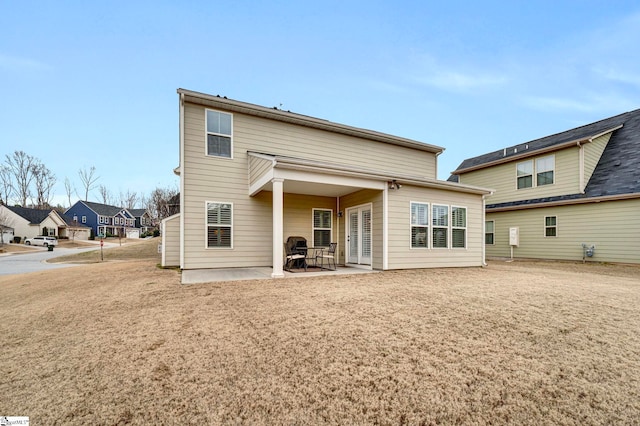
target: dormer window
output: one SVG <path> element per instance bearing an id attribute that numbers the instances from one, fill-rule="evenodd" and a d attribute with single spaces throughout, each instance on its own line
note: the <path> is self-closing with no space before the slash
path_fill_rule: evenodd
<path id="1" fill-rule="evenodd" d="M 517 164 L 517 189 L 530 188 L 533 186 L 533 160 L 522 162 Z"/>
<path id="2" fill-rule="evenodd" d="M 554 184 L 555 166 L 555 155 L 551 155 L 535 159 L 535 170 L 534 167 L 534 160 L 529 160 L 517 163 L 517 189 L 522 189 Z"/>
<path id="3" fill-rule="evenodd" d="M 554 182 L 555 156 L 551 155 L 551 156 L 544 157 L 536 159 L 536 170 L 537 174 L 536 181 L 536 185 L 539 186 L 553 184 Z"/>

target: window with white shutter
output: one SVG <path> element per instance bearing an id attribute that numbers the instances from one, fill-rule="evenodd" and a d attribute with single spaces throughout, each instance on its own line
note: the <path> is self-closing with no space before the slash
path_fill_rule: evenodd
<path id="1" fill-rule="evenodd" d="M 411 248 L 428 248 L 429 205 L 426 203 L 412 202 L 410 203 L 411 213 Z"/>
<path id="2" fill-rule="evenodd" d="M 432 248 L 448 248 L 448 231 L 449 223 L 448 206 L 442 205 L 433 205 L 432 214 Z"/>
<path id="3" fill-rule="evenodd" d="M 313 209 L 313 239 L 312 243 L 314 247 L 329 247 L 331 242 L 332 234 L 332 210 L 328 209 Z"/>
<path id="4" fill-rule="evenodd" d="M 452 234 L 451 238 L 452 242 L 452 248 L 466 248 L 466 228 L 467 224 L 466 217 L 466 208 L 462 207 L 457 207 L 451 206 L 451 218 Z"/>
<path id="5" fill-rule="evenodd" d="M 221 202 L 206 202 L 207 240 L 207 248 L 232 248 L 232 204 Z"/>

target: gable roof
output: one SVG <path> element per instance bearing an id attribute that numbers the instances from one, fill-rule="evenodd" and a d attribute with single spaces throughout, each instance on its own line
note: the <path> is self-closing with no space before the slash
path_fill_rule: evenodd
<path id="1" fill-rule="evenodd" d="M 92 210 L 96 213 L 102 216 L 114 216 L 118 214 L 118 213 L 124 209 L 114 206 L 94 202 L 84 201 L 78 201 L 83 203 Z"/>
<path id="2" fill-rule="evenodd" d="M 80 223 L 76 220 L 75 224 L 74 221 L 72 217 L 65 214 L 59 213 L 60 216 L 65 222 L 68 227 L 81 228 L 85 228 L 89 229 L 90 227 Z"/>
<path id="3" fill-rule="evenodd" d="M 147 210 L 143 208 L 141 209 L 126 209 L 135 217 L 140 217 L 144 215 L 147 211 Z"/>
<path id="4" fill-rule="evenodd" d="M 184 89 L 177 89 L 178 93 L 185 101 L 209 107 L 218 108 L 226 110 L 288 123 L 366 139 L 438 154 L 443 152 L 445 148 L 371 130 L 349 126 L 313 117 L 282 110 L 275 107 L 271 108 L 234 100 L 223 97 L 210 95 Z"/>
<path id="5" fill-rule="evenodd" d="M 458 182 L 458 174 L 518 159 L 523 157 L 537 155 L 552 150 L 587 142 L 600 135 L 612 132 L 612 135 L 585 189 L 584 195 L 580 193 L 551 197 L 496 204 L 487 207 L 499 208 L 518 205 L 535 204 L 631 194 L 640 194 L 640 109 L 638 109 L 563 132 L 514 146 L 505 150 L 497 151 L 464 160 L 448 180 Z"/>
<path id="6" fill-rule="evenodd" d="M 51 209 L 47 210 L 28 208 L 13 206 L 4 206 L 16 214 L 20 216 L 26 220 L 31 224 L 39 224 L 46 219 L 51 211 Z"/>

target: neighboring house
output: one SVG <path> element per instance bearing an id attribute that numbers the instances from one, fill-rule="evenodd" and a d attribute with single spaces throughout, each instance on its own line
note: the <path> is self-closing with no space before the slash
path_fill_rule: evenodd
<path id="1" fill-rule="evenodd" d="M 484 261 L 484 197 L 489 191 L 479 187 L 437 180 L 437 158 L 443 148 L 399 137 L 344 125 L 290 112 L 179 89 L 180 179 L 180 213 L 163 220 L 163 264 L 187 269 L 271 266 L 273 277 L 283 277 L 283 246 L 288 236 L 303 236 L 309 246 L 328 247 L 331 242 L 338 243 L 337 255 L 339 264 L 378 270 L 436 267 L 481 266 Z"/>
<path id="2" fill-rule="evenodd" d="M 509 257 L 513 246 L 513 257 L 570 260 L 590 260 L 608 262 L 640 263 L 640 109 L 580 127 L 463 161 L 449 180 L 465 184 L 495 188 L 495 193 L 487 198 L 486 215 L 486 250 L 488 256 Z M 516 245 L 510 243 L 510 232 L 517 238 Z"/>
<path id="3" fill-rule="evenodd" d="M 72 221 L 76 221 L 81 224 L 90 227 L 94 232 L 96 236 L 101 236 L 118 235 L 122 232 L 129 237 L 139 237 L 139 229 L 135 227 L 135 218 L 127 209 L 104 204 L 86 201 L 77 201 L 74 205 L 67 210 L 65 214 L 71 217 Z"/>
<path id="4" fill-rule="evenodd" d="M 129 213 L 134 217 L 135 221 L 134 227 L 142 234 L 152 231 L 155 227 L 153 221 L 149 212 L 145 209 L 128 209 Z"/>
<path id="5" fill-rule="evenodd" d="M 90 238 L 90 234 L 91 228 L 80 223 L 71 216 L 64 214 L 60 214 L 66 224 L 66 228 L 60 230 L 60 236 L 68 238 L 70 240 L 87 240 Z"/>
<path id="6" fill-rule="evenodd" d="M 2 218 L 5 226 L 13 228 L 14 235 L 22 239 L 27 238 L 31 238 L 39 235 L 58 236 L 62 237 L 66 236 L 68 225 L 62 215 L 56 211 L 52 209 L 45 210 L 11 206 L 0 205 L 0 218 Z"/>

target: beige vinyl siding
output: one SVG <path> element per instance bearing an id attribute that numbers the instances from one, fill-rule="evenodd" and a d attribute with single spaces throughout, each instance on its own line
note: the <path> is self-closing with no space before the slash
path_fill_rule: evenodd
<path id="1" fill-rule="evenodd" d="M 45 226 L 48 230 L 52 229 L 55 229 L 55 236 L 59 236 L 59 223 L 54 220 L 51 216 L 48 216 L 39 224 L 38 229 L 38 235 L 43 235 L 43 230 Z"/>
<path id="2" fill-rule="evenodd" d="M 284 194 L 284 215 L 283 239 L 285 243 L 289 236 L 303 236 L 307 241 L 308 246 L 311 246 L 313 242 L 313 221 L 313 208 L 333 210 L 332 237 L 333 242 L 336 238 L 336 198 L 330 197 L 322 197 L 292 194 Z"/>
<path id="3" fill-rule="evenodd" d="M 593 142 L 585 144 L 583 148 L 584 150 L 584 184 L 586 186 L 590 179 L 608 143 L 612 133 L 608 133 L 593 140 Z"/>
<path id="4" fill-rule="evenodd" d="M 261 158 L 254 156 L 249 156 L 249 182 L 251 186 L 261 177 L 268 171 L 272 168 L 273 162 L 272 160 Z"/>
<path id="5" fill-rule="evenodd" d="M 168 218 L 162 222 L 163 226 L 162 233 L 163 249 L 162 266 L 167 267 L 180 266 L 180 216 L 178 214 Z"/>
<path id="6" fill-rule="evenodd" d="M 28 221 L 2 205 L 0 205 L 0 218 L 3 218 L 3 225 L 14 228 L 14 236 L 19 237 L 22 239 L 36 236 L 38 231 L 38 227 L 30 225 Z"/>
<path id="7" fill-rule="evenodd" d="M 388 236 L 389 253 L 388 262 L 389 269 L 426 268 L 439 267 L 482 266 L 482 246 L 484 242 L 484 224 L 482 220 L 483 205 L 481 196 L 404 185 L 400 190 L 388 190 L 389 203 Z M 449 248 L 445 249 L 419 248 L 411 248 L 410 207 L 411 202 L 429 203 L 429 224 L 432 219 L 432 208 L 433 204 L 449 206 L 449 214 L 452 206 L 467 208 L 467 215 L 466 248 Z M 429 247 L 432 242 L 431 227 L 429 227 Z M 448 245 L 451 246 L 451 238 Z"/>
<path id="8" fill-rule="evenodd" d="M 583 252 L 582 243 L 596 246 L 595 255 L 588 261 L 634 263 L 640 263 L 640 199 L 574 205 L 492 213 L 487 213 L 486 220 L 495 220 L 495 245 L 486 245 L 487 256 L 500 257 L 508 257 L 510 253 L 508 234 L 510 227 L 519 227 L 520 245 L 514 249 L 514 257 L 567 260 L 582 260 Z M 557 237 L 544 237 L 544 216 L 557 216 Z"/>
<path id="9" fill-rule="evenodd" d="M 378 142 L 368 141 L 357 138 L 235 113 L 233 115 L 233 159 L 205 156 L 205 107 L 184 103 L 184 152 L 182 174 L 184 189 L 184 269 L 227 267 L 270 266 L 272 262 L 272 193 L 263 192 L 249 198 L 248 151 L 305 158 L 407 174 L 435 177 L 436 158 L 434 154 Z M 233 203 L 233 248 L 206 248 L 205 216 L 205 205 L 206 201 L 212 201 Z M 306 228 L 311 237 L 311 208 L 323 205 L 309 205 Z M 296 229 L 288 228 L 285 203 L 285 237 Z M 381 266 L 382 253 L 374 253 L 374 261 Z M 374 209 L 374 214 L 382 214 L 381 209 Z M 374 217 L 375 222 L 381 226 L 381 219 Z M 366 157 L 367 163 L 361 161 Z"/>
<path id="10" fill-rule="evenodd" d="M 340 230 L 340 243 L 338 249 L 339 255 L 338 259 L 341 264 L 345 263 L 346 219 L 346 210 L 350 208 L 370 204 L 372 209 L 372 243 L 372 269 L 383 269 L 383 195 L 382 191 L 370 190 L 361 190 L 340 198 L 340 210 L 345 213 L 339 222 Z"/>
<path id="11" fill-rule="evenodd" d="M 234 118 L 234 134 L 235 154 L 245 156 L 247 150 L 270 154 L 304 158 L 311 160 L 330 162 L 358 167 L 366 166 L 374 170 L 436 178 L 436 158 L 434 154 L 412 149 L 304 127 L 235 113 Z M 361 161 L 366 157 L 366 165 Z"/>
<path id="12" fill-rule="evenodd" d="M 487 198 L 487 204 L 515 201 L 579 193 L 580 176 L 579 155 L 579 148 L 575 146 L 554 152 L 515 161 L 465 173 L 460 176 L 459 183 L 495 189 L 495 193 Z M 516 167 L 519 162 L 533 160 L 535 166 L 535 160 L 550 155 L 555 155 L 554 183 L 549 185 L 537 186 L 531 188 L 517 189 L 517 180 Z M 536 173 L 534 169 L 533 180 L 536 181 Z"/>

